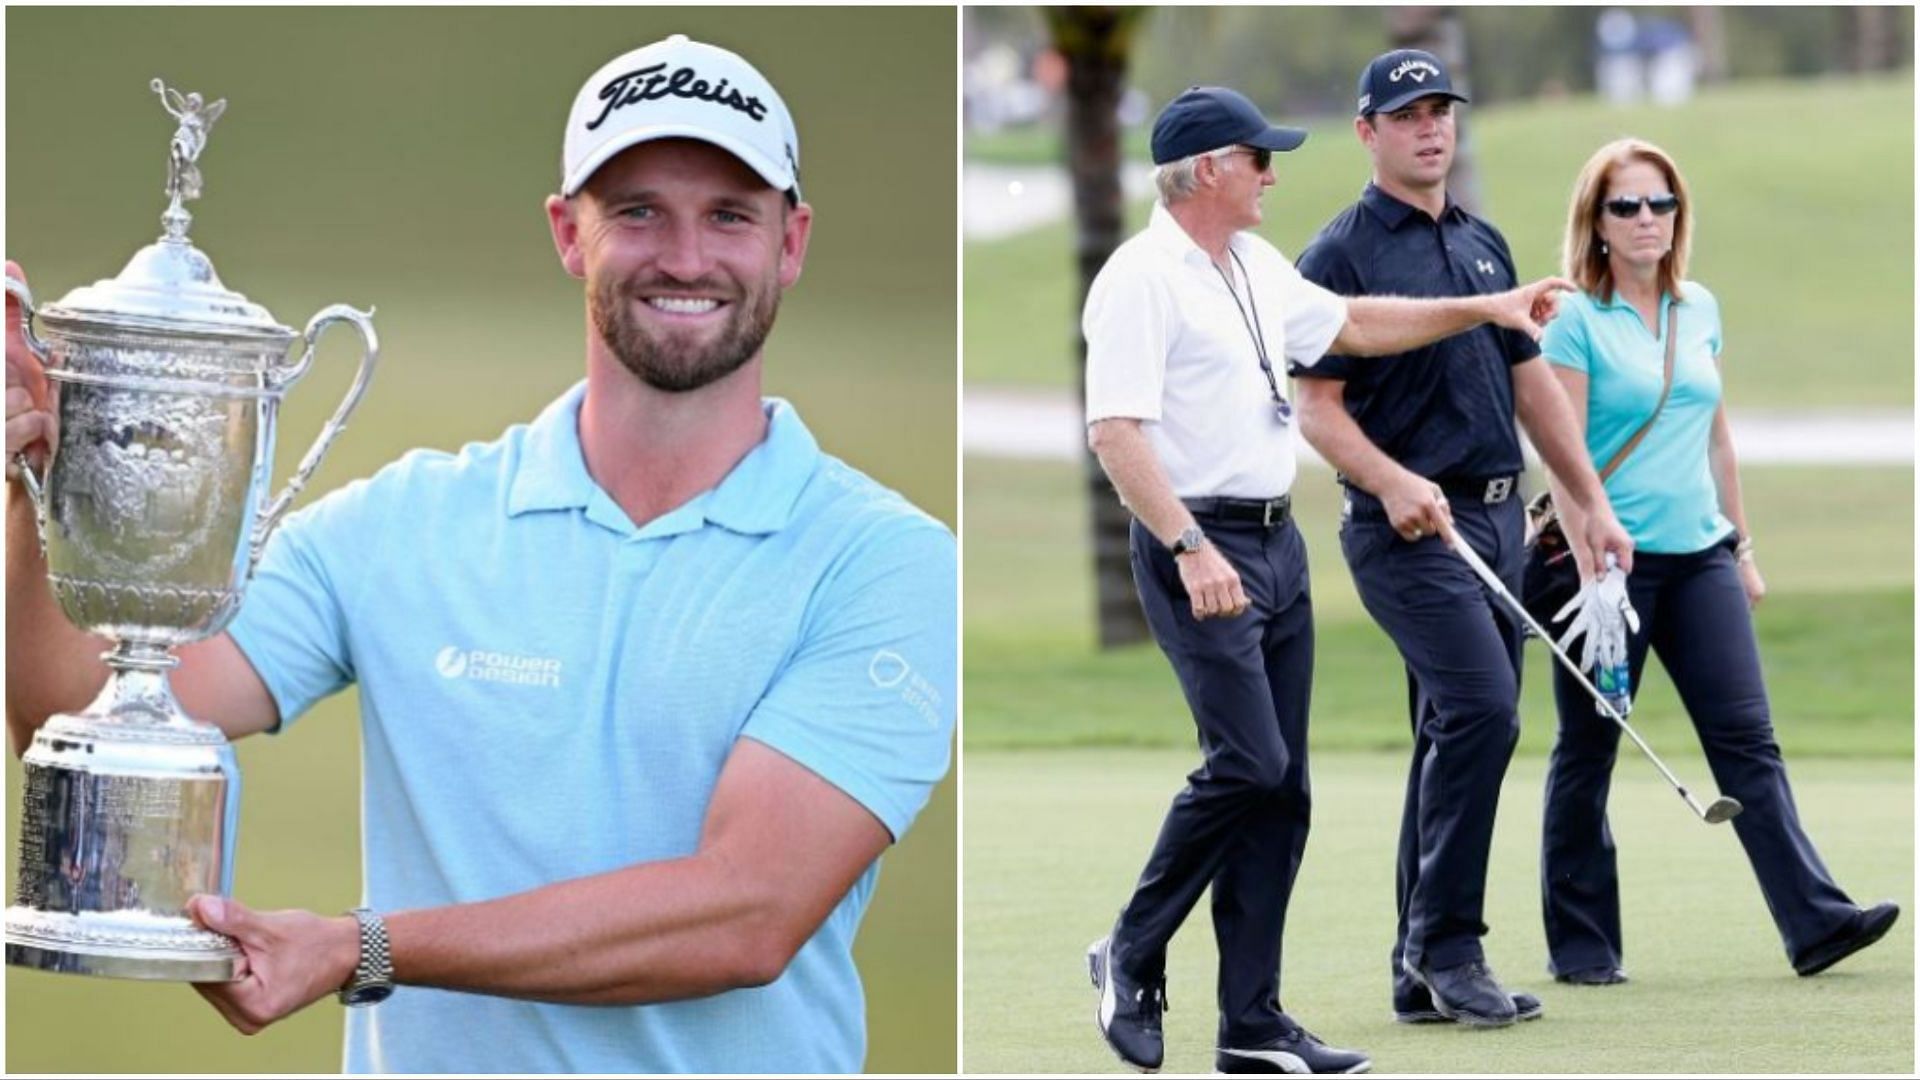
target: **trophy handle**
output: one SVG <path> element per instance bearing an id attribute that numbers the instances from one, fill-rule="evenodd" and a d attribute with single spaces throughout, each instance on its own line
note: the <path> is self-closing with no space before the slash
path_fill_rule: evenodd
<path id="1" fill-rule="evenodd" d="M 374 311 L 361 312 L 346 305 L 332 305 L 317 313 L 308 323 L 303 334 L 305 347 L 302 357 L 290 371 L 269 376 L 274 389 L 286 389 L 303 377 L 311 366 L 320 334 L 330 325 L 343 322 L 352 325 L 364 340 L 364 350 L 355 379 L 336 411 L 323 428 L 284 487 L 260 513 L 253 530 L 248 570 L 249 579 L 260 559 L 267 541 L 298 494 L 302 490 L 357 406 L 371 378 L 379 353 L 378 337 L 371 321 Z"/>
<path id="2" fill-rule="evenodd" d="M 31 353 L 45 366 L 52 366 L 52 353 L 46 342 L 33 330 L 32 323 L 38 313 L 30 291 L 24 282 L 7 274 L 4 278 L 5 291 L 16 299 L 21 309 L 20 331 L 23 341 Z M 18 469 L 35 509 L 36 531 L 43 558 L 46 554 L 46 505 L 44 491 L 44 481 L 33 468 L 25 452 L 15 455 L 14 463 Z"/>

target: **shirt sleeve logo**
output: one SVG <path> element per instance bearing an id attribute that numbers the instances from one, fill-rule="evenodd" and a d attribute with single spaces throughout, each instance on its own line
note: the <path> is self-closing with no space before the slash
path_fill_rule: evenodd
<path id="1" fill-rule="evenodd" d="M 869 662 L 868 675 L 875 687 L 884 690 L 898 689 L 901 701 L 911 708 L 930 729 L 937 729 L 942 722 L 943 700 L 938 688 L 929 680 L 914 671 L 905 657 L 895 651 L 883 648 L 877 651 Z"/>
<path id="2" fill-rule="evenodd" d="M 1476 266 L 1483 275 L 1493 275 L 1496 271 L 1496 267 L 1490 260 L 1484 259 L 1477 259 Z"/>

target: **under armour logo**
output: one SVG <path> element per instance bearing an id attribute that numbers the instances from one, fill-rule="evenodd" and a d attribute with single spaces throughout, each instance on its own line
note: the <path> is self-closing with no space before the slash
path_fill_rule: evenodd
<path id="1" fill-rule="evenodd" d="M 1476 266 L 1484 275 L 1492 275 L 1496 272 L 1496 267 L 1490 260 L 1480 259 L 1476 261 Z"/>

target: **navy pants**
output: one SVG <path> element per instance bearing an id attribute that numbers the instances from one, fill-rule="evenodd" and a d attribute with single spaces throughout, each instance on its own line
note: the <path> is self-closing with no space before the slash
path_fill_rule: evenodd
<path id="1" fill-rule="evenodd" d="M 1517 708 L 1523 628 L 1443 539 L 1431 536 L 1408 542 L 1395 533 L 1380 502 L 1364 492 L 1351 488 L 1341 532 L 1342 549 L 1365 608 L 1397 645 L 1407 670 L 1413 750 L 1402 815 L 1396 881 L 1398 928 L 1390 959 L 1395 1000 L 1405 999 L 1415 988 L 1402 966 L 1403 958 L 1438 970 L 1481 959 L 1485 885 L 1498 796 L 1519 732 Z M 1454 526 L 1516 594 L 1522 566 L 1522 506 L 1516 497 L 1494 505 L 1452 499 Z"/>
<path id="2" fill-rule="evenodd" d="M 1290 521 L 1272 527 L 1204 518 L 1199 519 L 1211 542 L 1238 572 L 1251 607 L 1238 617 L 1196 620 L 1173 555 L 1136 521 L 1131 528 L 1131 556 L 1136 585 L 1151 631 L 1172 665 L 1192 711 L 1204 760 L 1172 803 L 1142 875 L 1114 930 L 1114 963 L 1132 978 L 1144 980 L 1163 974 L 1167 945 L 1204 890 L 1212 885 L 1212 914 L 1219 957 L 1220 1046 L 1252 1046 L 1290 1030 L 1279 1004 L 1280 949 L 1287 907 L 1307 838 L 1311 811 L 1307 763 L 1307 725 L 1313 657 L 1313 626 L 1305 545 Z"/>
<path id="3" fill-rule="evenodd" d="M 1719 791 L 1740 801 L 1744 810 L 1731 822 L 1752 866 L 1791 961 L 1834 932 L 1857 910 L 1855 904 L 1834 882 L 1799 821 L 1779 747 L 1775 739 L 1749 609 L 1729 545 L 1680 556 L 1637 552 L 1627 588 L 1642 625 L 1628 646 L 1633 686 L 1638 687 L 1649 649 L 1657 653 L 1696 729 Z M 1596 712 L 1592 698 L 1556 664 L 1555 694 L 1560 725 L 1547 780 L 1542 865 L 1545 926 L 1553 974 L 1622 964 L 1623 952 L 1615 846 L 1606 820 L 1606 803 L 1621 732 L 1615 723 Z"/>

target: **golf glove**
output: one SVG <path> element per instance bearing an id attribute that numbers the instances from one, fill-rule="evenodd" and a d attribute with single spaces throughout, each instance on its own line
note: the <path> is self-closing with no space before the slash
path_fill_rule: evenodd
<path id="1" fill-rule="evenodd" d="M 1572 619 L 1559 643 L 1562 649 L 1570 652 L 1574 639 L 1585 637 L 1579 661 L 1580 669 L 1594 672 L 1596 662 L 1603 667 L 1626 663 L 1629 632 L 1639 631 L 1640 621 L 1628 598 L 1626 576 L 1608 555 L 1608 569 L 1597 581 L 1584 582 L 1579 593 L 1554 616 L 1554 622 Z"/>

